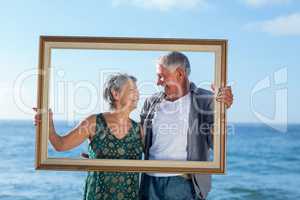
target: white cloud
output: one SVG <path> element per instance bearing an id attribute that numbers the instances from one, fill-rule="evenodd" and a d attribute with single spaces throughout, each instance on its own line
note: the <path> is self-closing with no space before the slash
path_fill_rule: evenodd
<path id="1" fill-rule="evenodd" d="M 286 36 L 300 36 L 300 13 L 295 13 L 288 15 L 284 16 L 280 16 L 276 18 L 259 22 L 251 23 L 247 25 L 246 24 L 246 29 L 255 30 L 260 30 L 260 31 L 269 33 L 273 35 Z"/>
<path id="2" fill-rule="evenodd" d="M 272 5 L 278 4 L 276 5 L 286 4 L 290 2 L 291 1 L 293 0 L 244 0 L 246 4 L 252 7 L 262 7 Z"/>
<path id="3" fill-rule="evenodd" d="M 113 0 L 113 5 L 117 6 L 124 5 L 131 5 L 139 7 L 147 8 L 152 9 L 158 9 L 162 11 L 165 11 L 176 8 L 191 9 L 196 7 L 199 8 L 205 7 L 207 4 L 206 0 Z"/>

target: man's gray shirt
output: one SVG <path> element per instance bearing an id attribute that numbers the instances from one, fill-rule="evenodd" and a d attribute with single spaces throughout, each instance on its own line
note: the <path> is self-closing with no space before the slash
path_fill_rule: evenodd
<path id="1" fill-rule="evenodd" d="M 189 127 L 187 137 L 187 160 L 192 161 L 209 161 L 209 148 L 212 148 L 211 133 L 211 128 L 213 125 L 214 118 L 213 99 L 213 93 L 210 91 L 201 88 L 197 88 L 194 83 L 190 83 L 191 101 L 189 116 Z M 152 121 L 156 108 L 166 95 L 162 92 L 159 93 L 157 93 L 146 99 L 141 113 L 141 123 L 144 128 L 145 138 L 145 159 L 148 160 L 149 158 L 149 150 L 152 144 Z M 211 175 L 205 174 L 191 174 L 193 183 L 194 189 L 197 195 L 202 198 L 206 198 L 211 188 Z M 143 180 L 143 174 L 142 176 L 142 182 Z"/>

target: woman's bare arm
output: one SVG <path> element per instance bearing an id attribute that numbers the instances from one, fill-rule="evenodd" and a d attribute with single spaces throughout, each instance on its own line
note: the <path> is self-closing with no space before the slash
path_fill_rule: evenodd
<path id="1" fill-rule="evenodd" d="M 78 146 L 82 143 L 88 138 L 91 138 L 95 131 L 96 120 L 96 116 L 92 115 L 88 117 L 82 121 L 74 128 L 68 132 L 63 136 L 61 136 L 57 134 L 55 129 L 53 119 L 53 115 L 51 111 L 49 113 L 50 128 L 49 133 L 49 139 L 56 151 L 66 151 L 74 148 Z M 40 115 L 38 112 L 35 116 L 35 125 L 40 122 Z M 34 108 L 32 108 L 36 111 L 38 109 Z"/>

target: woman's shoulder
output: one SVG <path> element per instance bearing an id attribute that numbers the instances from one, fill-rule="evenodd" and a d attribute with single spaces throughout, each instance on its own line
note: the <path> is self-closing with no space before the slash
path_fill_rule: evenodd
<path id="1" fill-rule="evenodd" d="M 98 125 L 103 124 L 102 119 L 101 121 L 101 117 L 103 113 L 94 113 L 96 114 L 92 114 L 85 118 L 84 127 L 89 129 L 90 135 L 90 140 L 92 140 L 92 138 L 96 135 L 98 127 Z"/>
<path id="2" fill-rule="evenodd" d="M 88 126 L 93 126 L 96 122 L 99 114 L 92 114 L 88 116 L 81 121 L 81 126 L 87 127 Z"/>
<path id="3" fill-rule="evenodd" d="M 92 114 L 88 116 L 87 116 L 85 120 L 86 121 L 91 122 L 89 123 L 95 122 L 97 117 L 99 114 Z"/>

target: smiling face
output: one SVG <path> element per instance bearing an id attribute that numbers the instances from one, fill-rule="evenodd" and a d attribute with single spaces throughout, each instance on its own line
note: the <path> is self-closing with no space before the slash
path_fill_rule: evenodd
<path id="1" fill-rule="evenodd" d="M 131 111 L 135 109 L 137 106 L 139 98 L 139 92 L 138 90 L 135 82 L 131 80 L 128 80 L 122 87 L 117 96 L 118 96 L 116 100 L 117 100 L 121 108 L 124 109 Z"/>
<path id="2" fill-rule="evenodd" d="M 157 78 L 157 85 L 162 86 L 167 97 L 171 99 L 183 93 L 183 84 L 182 69 L 178 68 L 174 69 L 170 69 L 165 67 L 161 64 L 158 64 L 156 68 Z"/>

